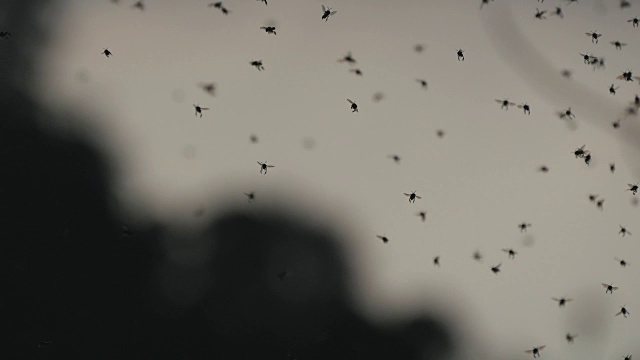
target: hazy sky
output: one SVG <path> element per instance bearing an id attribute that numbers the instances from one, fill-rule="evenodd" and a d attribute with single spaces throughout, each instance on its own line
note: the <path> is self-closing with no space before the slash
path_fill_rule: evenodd
<path id="1" fill-rule="evenodd" d="M 544 359 L 617 359 L 638 349 L 640 290 L 638 285 L 640 208 L 633 206 L 626 184 L 640 181 L 638 118 L 628 118 L 617 131 L 609 125 L 640 90 L 638 84 L 614 79 L 626 69 L 639 71 L 640 30 L 625 21 L 640 13 L 640 3 L 621 11 L 617 0 L 581 2 L 567 6 L 565 1 L 496 0 L 480 11 L 480 0 L 360 0 L 324 2 L 339 12 L 326 22 L 321 20 L 321 1 L 270 0 L 268 6 L 255 0 L 225 1 L 229 16 L 207 5 L 208 1 L 147 0 L 144 13 L 131 7 L 132 2 L 67 0 L 52 49 L 43 62 L 42 100 L 59 111 L 70 105 L 83 111 L 82 121 L 57 126 L 96 130 L 92 135 L 104 145 L 120 172 L 113 192 L 132 217 L 182 225 L 195 223 L 193 212 L 202 207 L 210 217 L 231 201 L 249 209 L 282 197 L 314 222 L 334 224 L 344 234 L 356 272 L 358 300 L 366 314 L 382 319 L 423 309 L 442 311 L 444 317 L 456 322 L 467 352 L 475 352 L 478 359 L 526 359 L 525 349 L 546 343 Z M 532 108 L 530 117 L 514 107 L 505 112 L 493 99 L 507 98 L 517 103 L 528 102 Z M 606 57 L 606 69 L 596 70 L 583 63 L 580 52 Z M 561 4 L 566 18 L 535 19 L 535 7 L 551 10 Z M 571 105 L 578 129 L 571 130 L 555 113 Z M 594 156 L 590 166 L 573 156 L 572 151 L 585 143 Z M 351 51 L 363 76 L 348 72 L 350 66 L 336 61 Z M 198 82 L 216 82 L 217 92 L 213 98 L 198 87 Z M 587 200 L 590 193 L 605 199 L 603 212 Z M 550 298 L 564 296 L 575 299 L 562 310 Z M 257 160 L 275 164 L 266 176 L 260 175 Z M 621 286 L 615 294 L 605 296 L 602 281 Z M 410 205 L 403 193 L 415 190 L 423 198 Z M 632 312 L 629 319 L 613 316 L 623 304 Z M 596 45 L 584 33 L 596 30 L 604 35 Z M 268 35 L 258 27 L 274 23 L 278 35 Z M 525 236 L 516 226 L 524 221 L 534 224 Z M 192 103 L 211 108 L 195 118 Z M 512 261 L 500 249 L 513 247 L 519 253 Z M 620 52 L 608 43 L 615 39 L 629 44 Z M 567 332 L 580 334 L 572 346 L 563 339 Z M 256 191 L 256 203 L 248 204 L 243 192 Z M 486 256 L 482 264 L 470 258 L 476 249 Z M 633 236 L 618 236 L 619 224 L 626 225 Z M 357 101 L 360 112 L 351 113 L 347 98 Z M 632 265 L 623 269 L 612 259 L 623 257 Z M 573 71 L 572 81 L 559 76 L 564 67 Z M 262 59 L 265 71 L 259 71 L 248 63 Z M 456 61 L 457 48 L 464 48 L 466 61 Z M 503 272 L 495 276 L 489 268 L 501 262 Z M 607 91 L 612 82 L 621 87 L 614 97 Z M 375 104 L 372 96 L 380 90 L 386 98 Z M 383 245 L 375 235 L 387 235 L 392 241 Z M 420 210 L 428 211 L 426 223 L 415 215 Z M 430 87 L 425 91 L 415 79 L 426 79 Z M 387 157 L 393 153 L 403 158 L 398 165 Z M 441 256 L 441 268 L 431 265 L 435 255 Z M 303 148 L 304 139 L 313 139 L 313 149 Z M 106 46 L 114 55 L 109 59 L 100 54 Z M 426 46 L 421 54 L 412 50 L 417 43 Z M 536 171 L 543 163 L 551 169 L 545 174 Z M 616 162 L 616 174 L 608 172 L 609 162 Z M 251 133 L 260 137 L 257 145 L 249 142 Z M 437 128 L 446 131 L 443 139 L 436 137 Z"/>

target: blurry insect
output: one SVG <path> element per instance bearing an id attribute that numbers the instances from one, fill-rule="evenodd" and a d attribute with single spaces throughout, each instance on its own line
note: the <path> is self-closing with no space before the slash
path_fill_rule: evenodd
<path id="1" fill-rule="evenodd" d="M 216 3 L 212 3 L 208 4 L 209 7 L 213 7 L 219 9 L 220 9 L 223 14 L 227 15 L 230 12 L 223 6 L 222 2 L 214 2 Z"/>
<path id="2" fill-rule="evenodd" d="M 566 303 L 572 301 L 572 299 L 561 297 L 563 298 L 556 298 L 554 297 L 551 299 L 559 303 L 559 307 L 564 307 Z"/>
<path id="3" fill-rule="evenodd" d="M 137 8 L 142 11 L 145 9 L 145 5 L 142 0 L 138 1 L 133 5 L 132 6 L 132 7 Z"/>
<path id="4" fill-rule="evenodd" d="M 538 168 L 538 171 L 545 173 L 546 173 L 550 170 L 549 169 L 547 166 L 543 165 Z"/>
<path id="5" fill-rule="evenodd" d="M 216 96 L 215 95 L 216 86 L 215 83 L 199 83 L 198 85 L 201 89 L 207 93 L 212 96 Z"/>
<path id="6" fill-rule="evenodd" d="M 426 221 L 426 216 L 427 212 L 426 211 L 422 211 L 416 214 L 416 215 L 420 217 L 423 223 L 424 222 Z"/>
<path id="7" fill-rule="evenodd" d="M 526 350 L 525 353 L 533 354 L 534 359 L 535 358 L 540 357 L 540 351 L 544 349 L 546 345 L 541 345 L 543 346 L 534 347 L 534 348 L 530 350 Z"/>
<path id="8" fill-rule="evenodd" d="M 573 343 L 575 338 L 579 335 L 576 335 L 578 334 L 572 335 L 569 333 L 568 332 L 565 336 L 566 339 L 569 344 L 571 344 Z"/>
<path id="9" fill-rule="evenodd" d="M 193 104 L 193 106 L 195 109 L 195 116 L 201 115 L 199 116 L 201 117 L 203 116 L 202 111 L 205 110 L 209 110 L 209 108 L 205 108 L 200 106 L 197 104 Z"/>
<path id="10" fill-rule="evenodd" d="M 551 15 L 555 15 L 563 19 L 564 17 L 563 11 L 561 7 L 556 7 L 553 13 L 551 13 Z"/>
<path id="11" fill-rule="evenodd" d="M 473 259 L 479 262 L 482 262 L 482 257 L 481 253 L 477 250 L 473 253 Z"/>
<path id="12" fill-rule="evenodd" d="M 618 262 L 619 263 L 621 267 L 625 268 L 628 264 L 625 260 L 615 257 L 614 256 L 614 260 Z"/>
<path id="13" fill-rule="evenodd" d="M 637 184 L 626 184 L 629 186 L 629 190 L 628 188 L 627 191 L 631 191 L 633 195 L 636 195 L 638 190 L 638 187 L 639 183 L 635 183 Z"/>
<path id="14" fill-rule="evenodd" d="M 617 316 L 621 314 L 622 314 L 626 319 L 629 314 L 630 316 L 630 312 L 626 309 L 626 305 L 623 305 L 620 310 L 616 315 Z"/>
<path id="15" fill-rule="evenodd" d="M 614 45 L 617 51 L 618 50 L 622 50 L 622 46 L 623 47 L 628 45 L 619 41 L 611 41 L 610 44 Z"/>
<path id="16" fill-rule="evenodd" d="M 596 44 L 598 43 L 598 39 L 602 36 L 602 34 L 597 33 L 597 29 L 596 31 L 590 32 L 586 32 L 585 34 L 590 37 L 591 37 L 591 41 Z"/>
<path id="17" fill-rule="evenodd" d="M 409 197 L 409 202 L 411 203 L 415 203 L 415 200 L 418 199 L 423 199 L 420 196 L 416 195 L 416 191 L 413 191 L 413 192 L 409 194 L 410 193 L 404 193 L 405 196 Z"/>
<path id="18" fill-rule="evenodd" d="M 565 69 L 563 71 L 562 69 L 561 75 L 566 78 L 571 80 L 572 74 L 571 70 Z"/>
<path id="19" fill-rule="evenodd" d="M 517 107 L 523 109 L 523 112 L 528 115 L 530 115 L 530 106 L 526 103 L 518 105 L 517 106 Z"/>
<path id="20" fill-rule="evenodd" d="M 253 202 L 253 201 L 255 198 L 255 192 L 250 192 L 248 193 L 244 193 L 247 197 L 248 198 L 248 202 Z"/>
<path id="21" fill-rule="evenodd" d="M 422 53 L 424 49 L 424 46 L 422 44 L 418 44 L 414 46 L 414 51 L 418 53 Z"/>
<path id="22" fill-rule="evenodd" d="M 624 357 L 624 360 L 630 360 L 632 359 L 632 355 L 628 354 Z"/>
<path id="23" fill-rule="evenodd" d="M 618 226 L 620 227 L 619 234 L 622 234 L 623 237 L 627 235 L 628 233 L 628 235 L 632 235 L 631 232 L 628 231 L 624 226 L 620 225 Z"/>
<path id="24" fill-rule="evenodd" d="M 597 69 L 605 69 L 605 58 L 603 57 L 599 57 L 601 58 L 594 57 L 591 61 L 591 65 L 595 66 L 594 67 L 594 71 Z"/>
<path id="25" fill-rule="evenodd" d="M 332 15 L 334 15 L 338 12 L 336 11 L 330 11 L 333 9 L 329 8 L 328 8 L 323 5 L 322 6 L 323 13 L 322 18 L 322 20 L 328 21 L 328 18 Z"/>
<path id="26" fill-rule="evenodd" d="M 501 104 L 501 109 L 508 110 L 508 107 L 511 106 L 515 106 L 516 104 L 512 102 L 511 102 L 507 99 L 502 100 L 498 99 L 495 99 L 496 102 L 500 104 Z"/>
<path id="27" fill-rule="evenodd" d="M 576 158 L 583 158 L 588 152 L 585 148 L 586 145 L 584 145 L 578 148 L 573 152 Z"/>
<path id="28" fill-rule="evenodd" d="M 593 56 L 588 54 L 589 53 L 580 53 L 581 57 L 582 56 L 584 64 L 591 64 L 592 60 L 597 58 Z"/>
<path id="29" fill-rule="evenodd" d="M 265 30 L 266 33 L 271 34 L 277 35 L 275 29 L 276 31 L 276 28 L 272 26 L 263 26 L 259 28 Z"/>
<path id="30" fill-rule="evenodd" d="M 562 119 L 566 118 L 565 117 L 569 119 L 575 119 L 575 115 L 573 113 L 570 106 L 569 108 L 568 108 L 568 109 L 563 112 L 559 112 L 559 117 Z"/>
<path id="31" fill-rule="evenodd" d="M 545 15 L 547 11 L 546 10 L 542 10 L 542 11 L 537 8 L 536 7 L 536 11 L 535 18 L 540 19 L 546 19 Z"/>
<path id="32" fill-rule="evenodd" d="M 619 119 L 617 120 L 612 122 L 612 126 L 614 129 L 618 129 L 620 127 L 621 119 Z"/>
<path id="33" fill-rule="evenodd" d="M 465 59 L 464 54 L 464 50 L 462 49 L 458 49 L 456 50 L 458 61 L 464 61 Z"/>
<path id="34" fill-rule="evenodd" d="M 589 153 L 587 153 L 584 158 L 584 160 L 585 164 L 590 165 L 591 159 L 592 159 L 592 155 Z"/>
<path id="35" fill-rule="evenodd" d="M 355 112 L 359 112 L 358 107 L 358 105 L 356 103 L 349 99 L 346 100 L 352 105 L 350 107 L 352 111 L 352 113 Z"/>
<path id="36" fill-rule="evenodd" d="M 608 284 L 602 283 L 602 285 L 606 290 L 605 289 L 605 294 L 608 293 L 612 294 L 614 290 L 620 289 L 618 288 L 620 287 L 615 287 L 611 284 Z"/>
<path id="37" fill-rule="evenodd" d="M 636 95 L 635 95 L 634 99 L 633 104 L 636 108 L 640 108 L 640 96 Z"/>
<path id="38" fill-rule="evenodd" d="M 610 172 L 613 174 L 615 171 L 615 163 L 610 163 L 609 166 Z"/>
<path id="39" fill-rule="evenodd" d="M 497 274 L 501 271 L 500 269 L 501 263 L 498 264 L 498 265 L 491 267 L 491 271 L 495 274 Z"/>
<path id="40" fill-rule="evenodd" d="M 590 201 L 591 202 L 595 202 L 597 198 L 600 195 L 590 194 L 588 197 Z"/>
<path id="41" fill-rule="evenodd" d="M 596 205 L 599 210 L 603 210 L 603 204 L 605 200 L 603 199 L 601 199 L 597 201 Z"/>
<path id="42" fill-rule="evenodd" d="M 422 88 L 426 90 L 428 88 L 428 84 L 426 80 L 420 79 L 416 79 L 416 82 L 420 83 Z"/>
<path id="43" fill-rule="evenodd" d="M 621 80 L 630 81 L 634 81 L 634 79 L 633 74 L 631 70 L 627 70 L 617 77 L 616 78 L 616 79 Z"/>
<path id="44" fill-rule="evenodd" d="M 348 52 L 344 57 L 338 60 L 338 62 L 346 62 L 352 65 L 356 63 L 356 61 L 352 56 L 351 52 Z"/>
<path id="45" fill-rule="evenodd" d="M 264 3 L 266 4 L 264 5 L 268 5 L 268 4 L 267 0 L 256 0 Z"/>
<path id="46" fill-rule="evenodd" d="M 0 38 L 4 40 L 8 40 L 13 35 L 8 31 L 3 31 L 1 32 L 0 33 Z"/>
<path id="47" fill-rule="evenodd" d="M 609 86 L 609 93 L 612 95 L 616 95 L 616 90 L 620 88 L 619 87 L 615 87 L 614 84 L 611 84 L 610 88 Z"/>
<path id="48" fill-rule="evenodd" d="M 620 3 L 620 9 L 623 9 L 631 6 L 631 3 L 627 0 L 621 0 Z"/>
<path id="49" fill-rule="evenodd" d="M 254 134 L 250 135 L 250 142 L 253 143 L 257 143 L 258 141 L 259 140 L 257 135 L 252 135 Z"/>
<path id="50" fill-rule="evenodd" d="M 108 59 L 111 55 L 112 57 L 112 52 L 109 51 L 108 48 L 104 48 L 104 51 L 100 54 L 104 54 Z"/>
<path id="51" fill-rule="evenodd" d="M 389 155 L 388 157 L 392 159 L 395 163 L 400 163 L 401 158 L 399 157 L 401 156 L 395 155 Z"/>
<path id="52" fill-rule="evenodd" d="M 258 161 L 257 163 L 260 165 L 260 173 L 266 176 L 268 168 L 272 168 L 276 166 L 272 165 L 268 165 L 267 162 L 265 162 L 263 163 Z"/>
<path id="53" fill-rule="evenodd" d="M 521 232 L 526 232 L 528 228 L 532 226 L 530 223 L 526 223 L 524 222 L 520 224 L 519 223 L 518 228 L 519 228 Z"/>
<path id="54" fill-rule="evenodd" d="M 438 129 L 436 132 L 437 137 L 441 138 L 444 137 L 445 133 L 444 130 Z"/>
<path id="55" fill-rule="evenodd" d="M 514 259 L 517 252 L 512 249 L 502 249 L 502 251 L 508 253 L 508 257 L 511 259 Z"/>
<path id="56" fill-rule="evenodd" d="M 639 26 L 640 20 L 640 19 L 637 18 L 639 17 L 634 17 L 634 18 L 627 21 L 627 22 L 631 22 L 634 28 L 637 28 Z"/>
<path id="57" fill-rule="evenodd" d="M 438 266 L 439 268 L 440 264 L 440 256 L 437 256 L 433 258 L 433 262 L 434 266 Z"/>
<path id="58" fill-rule="evenodd" d="M 373 101 L 375 102 L 379 102 L 383 100 L 385 96 L 384 93 L 380 92 L 376 92 L 373 96 Z"/>
<path id="59" fill-rule="evenodd" d="M 480 9 L 482 9 L 484 5 L 488 5 L 489 3 L 489 1 L 494 1 L 492 0 L 482 0 L 481 2 Z"/>
<path id="60" fill-rule="evenodd" d="M 352 72 L 359 76 L 362 76 L 363 74 L 361 70 L 359 69 L 350 69 L 349 72 Z"/>
<path id="61" fill-rule="evenodd" d="M 264 70 L 264 67 L 262 63 L 262 60 L 254 60 L 250 62 L 250 66 L 251 65 L 257 68 L 259 71 Z"/>
<path id="62" fill-rule="evenodd" d="M 376 237 L 382 240 L 384 244 L 388 243 L 389 240 L 390 239 L 385 236 L 377 235 Z"/>

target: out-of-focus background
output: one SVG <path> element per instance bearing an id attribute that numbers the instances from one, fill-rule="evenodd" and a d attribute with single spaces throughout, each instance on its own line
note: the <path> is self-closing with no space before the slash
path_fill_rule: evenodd
<path id="1" fill-rule="evenodd" d="M 525 349 L 545 344 L 544 359 L 615 359 L 636 351 L 640 324 L 633 318 L 640 305 L 638 282 L 640 211 L 626 184 L 640 181 L 640 134 L 637 117 L 625 116 L 616 130 L 611 125 L 640 92 L 637 82 L 615 80 L 623 71 L 637 67 L 640 50 L 640 30 L 627 21 L 640 13 L 640 3 L 620 10 L 619 1 L 493 1 L 481 8 L 481 1 L 352 0 L 334 2 L 284 0 L 223 2 L 230 13 L 225 16 L 206 1 L 146 0 L 143 12 L 131 6 L 136 2 L 65 0 L 37 11 L 43 19 L 53 18 L 46 50 L 38 54 L 37 73 L 27 90 L 58 117 L 40 119 L 40 124 L 59 134 L 80 131 L 105 151 L 114 169 L 111 206 L 124 214 L 128 224 L 162 223 L 174 229 L 201 228 L 230 204 L 243 210 L 268 209 L 282 199 L 312 224 L 333 226 L 342 236 L 353 277 L 350 287 L 359 310 L 375 322 L 430 311 L 452 324 L 460 358 L 526 359 Z M 504 112 L 495 98 L 531 105 L 531 116 L 514 106 Z M 584 64 L 580 52 L 606 58 L 603 70 Z M 593 156 L 590 166 L 572 155 L 583 143 Z M 556 113 L 569 107 L 577 115 L 570 127 Z M 606 200 L 602 211 L 588 200 L 589 193 Z M 550 298 L 564 296 L 574 299 L 563 309 Z M 85 115 L 60 122 L 70 107 Z M 322 22 L 322 3 L 338 12 Z M 352 66 L 336 61 L 350 52 L 358 63 Z M 621 289 L 607 296 L 600 283 L 612 283 Z M 596 45 L 584 34 L 592 30 L 604 34 Z M 215 82 L 215 95 L 206 94 L 199 84 Z M 614 316 L 624 304 L 632 314 L 629 319 Z M 413 204 L 402 194 L 414 191 L 423 198 Z M 261 176 L 258 161 L 276 165 Z M 548 10 L 547 19 L 535 19 L 536 8 Z M 266 34 L 260 26 L 274 25 L 278 35 Z M 264 72 L 249 65 L 251 60 L 263 60 Z M 360 112 L 352 114 L 347 98 L 357 102 Z M 193 103 L 210 109 L 195 117 Z M 525 234 L 516 226 L 524 221 L 533 225 Z M 573 345 L 566 342 L 565 333 L 579 334 Z M 609 42 L 616 40 L 629 44 L 619 51 Z M 625 225 L 633 235 L 619 236 L 619 225 Z M 613 257 L 624 258 L 631 265 L 623 269 Z M 560 5 L 564 19 L 548 14 Z M 509 259 L 504 248 L 517 250 L 516 259 Z M 249 204 L 244 194 L 254 191 L 257 199 Z M 465 61 L 457 61 L 456 49 L 464 49 Z M 615 96 L 608 94 L 610 85 L 620 86 Z M 500 263 L 502 272 L 496 275 L 489 268 Z M 471 259 L 476 250 L 484 256 L 481 262 Z M 19 43 L 23 35 L 16 32 L 10 41 Z M 571 71 L 571 79 L 561 76 L 563 68 Z M 429 81 L 425 91 L 415 79 Z M 114 54 L 108 58 L 101 54 L 105 47 Z M 389 236 L 385 245 L 375 235 Z M 374 101 L 375 93 L 385 94 L 382 100 Z M 427 211 L 425 222 L 415 214 Z M 348 70 L 361 69 L 362 77 Z M 398 164 L 388 156 L 401 156 Z M 440 256 L 439 268 L 431 261 Z"/>

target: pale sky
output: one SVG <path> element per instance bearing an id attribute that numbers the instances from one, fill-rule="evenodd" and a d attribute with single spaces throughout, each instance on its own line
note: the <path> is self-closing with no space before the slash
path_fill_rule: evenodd
<path id="1" fill-rule="evenodd" d="M 636 340 L 640 331 L 640 288 L 638 284 L 640 208 L 632 205 L 626 184 L 640 181 L 640 130 L 637 117 L 625 119 L 616 131 L 609 125 L 640 90 L 638 84 L 614 79 L 628 68 L 640 72 L 640 31 L 626 21 L 640 12 L 640 3 L 621 11 L 617 1 L 582 0 L 567 7 L 566 1 L 496 0 L 480 11 L 480 0 L 359 0 L 324 2 L 338 12 L 326 22 L 321 20 L 321 1 L 270 0 L 268 6 L 254 0 L 224 1 L 231 13 L 226 17 L 206 1 L 147 0 L 144 13 L 130 7 L 133 2 L 66 0 L 51 50 L 42 63 L 42 101 L 60 111 L 72 105 L 84 114 L 81 123 L 55 124 L 58 129 L 98 130 L 89 134 L 103 145 L 120 171 L 114 191 L 114 204 L 141 221 L 156 220 L 176 226 L 198 225 L 192 213 L 201 207 L 209 217 L 231 203 L 249 210 L 282 198 L 310 221 L 333 226 L 343 234 L 355 272 L 355 294 L 364 314 L 377 319 L 434 310 L 454 323 L 463 345 L 459 358 L 494 359 L 527 359 L 524 349 L 546 344 L 543 359 L 617 359 L 639 350 Z M 606 57 L 606 70 L 596 70 L 583 63 L 580 52 Z M 535 8 L 551 10 L 561 3 L 566 18 L 534 19 Z M 494 100 L 508 97 L 512 102 L 531 104 L 530 117 L 514 106 L 505 112 Z M 572 106 L 578 128 L 572 131 L 555 113 Z M 573 156 L 572 151 L 585 143 L 594 156 L 590 166 Z M 351 51 L 363 76 L 348 72 L 350 66 L 336 61 Z M 217 92 L 214 98 L 197 87 L 199 82 L 216 82 Z M 605 199 L 603 212 L 587 200 L 590 193 Z M 550 298 L 564 296 L 575 299 L 562 310 Z M 260 175 L 257 160 L 275 165 L 266 176 Z M 403 193 L 415 190 L 423 197 L 411 205 Z M 604 295 L 603 282 L 621 286 L 613 295 Z M 632 312 L 628 319 L 613 316 L 623 304 Z M 274 23 L 278 35 L 268 35 L 258 27 Z M 594 45 L 585 32 L 597 31 L 604 36 Z M 568 332 L 580 334 L 573 345 L 567 344 L 563 336 Z M 525 220 L 533 225 L 525 236 L 516 226 Z M 193 104 L 212 108 L 195 118 Z M 248 204 L 243 192 L 256 191 L 256 203 Z M 614 39 L 629 44 L 620 52 L 609 43 Z M 266 70 L 260 72 L 248 63 L 261 59 Z M 573 81 L 559 76 L 563 68 L 572 69 Z M 502 248 L 514 248 L 519 254 L 511 261 Z M 625 225 L 633 236 L 618 236 L 619 224 Z M 482 264 L 470 258 L 476 249 L 485 256 Z M 347 97 L 358 103 L 359 113 L 351 113 Z M 621 269 L 613 257 L 622 257 L 631 265 Z M 494 276 L 489 267 L 502 262 L 502 272 Z M 465 62 L 456 60 L 457 48 L 465 49 Z M 380 90 L 386 98 L 377 104 L 371 97 Z M 415 214 L 423 209 L 429 213 L 424 224 Z M 621 86 L 614 97 L 608 93 L 611 83 Z M 306 138 L 315 140 L 312 150 L 302 147 Z M 415 79 L 427 79 L 429 86 L 426 92 Z M 393 153 L 403 158 L 398 165 L 387 157 Z M 426 46 L 422 54 L 412 51 L 416 43 Z M 441 268 L 431 265 L 435 255 L 441 256 Z M 384 245 L 375 236 L 386 235 L 392 240 Z M 543 163 L 551 169 L 545 174 L 536 171 Z M 108 58 L 100 54 L 107 46 L 114 56 Z M 616 162 L 616 174 L 609 173 L 609 162 Z M 249 142 L 252 133 L 260 137 L 257 145 Z M 443 139 L 436 137 L 437 128 L 446 131 Z"/>

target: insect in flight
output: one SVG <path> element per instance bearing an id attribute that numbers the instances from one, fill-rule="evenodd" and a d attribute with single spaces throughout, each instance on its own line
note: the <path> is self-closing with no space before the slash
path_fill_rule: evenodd
<path id="1" fill-rule="evenodd" d="M 458 49 L 456 50 L 458 61 L 464 61 L 465 59 L 464 54 L 464 50 L 462 49 Z"/>
<path id="2" fill-rule="evenodd" d="M 404 193 L 405 196 L 409 197 L 409 201 L 411 204 L 411 202 L 415 203 L 415 200 L 418 199 L 423 199 L 420 196 L 416 195 L 416 191 L 411 192 L 413 193 Z"/>
<path id="3" fill-rule="evenodd" d="M 350 107 L 352 111 L 352 113 L 355 112 L 359 112 L 358 107 L 358 105 L 356 103 L 349 99 L 346 100 L 352 105 Z"/>
<path id="4" fill-rule="evenodd" d="M 530 115 L 530 105 L 529 105 L 526 103 L 522 104 L 517 105 L 518 108 L 523 109 L 523 112 L 528 115 Z"/>
<path id="5" fill-rule="evenodd" d="M 537 7 L 536 10 L 535 18 L 543 20 L 544 19 L 546 19 L 545 15 L 547 11 L 545 10 L 539 10 Z"/>
<path id="6" fill-rule="evenodd" d="M 250 66 L 251 65 L 257 68 L 259 71 L 264 70 L 264 67 L 262 63 L 262 60 L 254 60 L 250 62 Z"/>
<path id="7" fill-rule="evenodd" d="M 322 6 L 323 13 L 322 18 L 322 20 L 328 21 L 328 18 L 331 16 L 336 14 L 338 12 L 336 11 L 330 11 L 333 9 L 329 8 L 328 8 L 323 5 Z"/>
<path id="8" fill-rule="evenodd" d="M 591 37 L 592 44 L 593 43 L 597 44 L 600 37 L 602 37 L 602 34 L 597 33 L 597 29 L 596 31 L 590 32 L 586 32 L 585 34 L 590 37 Z"/>
<path id="9" fill-rule="evenodd" d="M 614 260 L 619 263 L 621 267 L 625 268 L 628 264 L 625 260 L 617 257 L 614 257 Z"/>
<path id="10" fill-rule="evenodd" d="M 530 223 L 523 222 L 518 225 L 518 229 L 519 228 L 521 232 L 526 232 L 528 228 L 532 226 Z"/>
<path id="11" fill-rule="evenodd" d="M 201 117 L 203 116 L 202 111 L 205 110 L 209 110 L 209 108 L 205 108 L 200 106 L 197 104 L 193 104 L 193 106 L 195 109 L 195 116 L 201 115 L 199 116 Z"/>
<path id="12" fill-rule="evenodd" d="M 376 236 L 377 238 L 381 239 L 384 244 L 385 242 L 385 244 L 389 242 L 389 238 L 385 236 L 377 235 Z"/>
<path id="13" fill-rule="evenodd" d="M 636 195 L 638 190 L 639 183 L 634 183 L 636 184 L 626 184 L 629 186 L 629 190 L 628 188 L 627 191 L 631 191 L 633 195 Z"/>
<path id="14" fill-rule="evenodd" d="M 272 165 L 268 165 L 267 162 L 265 162 L 263 163 L 258 161 L 257 163 L 260 165 L 260 173 L 266 176 L 268 168 L 272 168 L 276 166 Z"/>
<path id="15" fill-rule="evenodd" d="M 640 20 L 638 17 L 635 17 L 629 20 L 626 21 L 632 23 L 633 27 L 637 28 L 639 26 Z"/>
<path id="16" fill-rule="evenodd" d="M 631 232 L 630 232 L 626 229 L 627 228 L 621 225 L 618 226 L 620 227 L 619 234 L 622 234 L 623 237 L 628 234 L 628 235 L 632 235 Z"/>
<path id="17" fill-rule="evenodd" d="M 423 223 L 424 222 L 426 221 L 426 216 L 427 212 L 426 211 L 422 211 L 416 214 L 417 217 L 418 215 L 421 219 Z"/>
<path id="18" fill-rule="evenodd" d="M 426 80 L 420 79 L 416 79 L 416 82 L 420 83 L 422 88 L 426 90 L 428 87 L 428 82 Z"/>
<path id="19" fill-rule="evenodd" d="M 353 57 L 351 52 L 348 52 L 345 56 L 339 59 L 338 58 L 338 62 L 347 62 L 348 64 L 353 65 L 357 62 L 356 61 Z"/>
<path id="20" fill-rule="evenodd" d="M 608 284 L 602 283 L 602 285 L 606 290 L 605 289 L 605 294 L 609 293 L 612 294 L 613 292 L 614 291 L 619 289 L 619 287 L 615 287 L 611 284 Z"/>
<path id="21" fill-rule="evenodd" d="M 104 54 L 108 59 L 111 55 L 112 57 L 112 52 L 109 51 L 108 48 L 105 48 L 103 52 L 100 54 Z"/>
<path id="22" fill-rule="evenodd" d="M 214 83 L 199 83 L 198 85 L 201 89 L 207 93 L 212 96 L 215 96 L 216 84 Z"/>
<path id="23" fill-rule="evenodd" d="M 511 102 L 507 99 L 502 100 L 498 99 L 495 99 L 496 102 L 500 104 L 501 104 L 501 109 L 508 110 L 509 106 L 515 106 L 516 104 L 512 102 Z"/>
<path id="24" fill-rule="evenodd" d="M 276 28 L 273 26 L 263 26 L 259 28 L 265 30 L 266 33 L 271 34 L 277 35 L 276 32 Z"/>
<path id="25" fill-rule="evenodd" d="M 556 7 L 553 13 L 550 14 L 553 15 L 560 17 L 562 19 L 564 18 L 564 14 L 562 8 L 560 7 Z"/>
<path id="26" fill-rule="evenodd" d="M 498 264 L 498 265 L 491 267 L 491 271 L 495 274 L 497 274 L 501 271 L 500 269 L 501 263 Z"/>
<path id="27" fill-rule="evenodd" d="M 616 95 L 616 91 L 620 88 L 619 87 L 615 87 L 614 84 L 611 84 L 610 88 L 609 86 L 609 93 L 612 95 Z"/>
<path id="28" fill-rule="evenodd" d="M 564 119 L 565 117 L 569 119 L 575 119 L 575 115 L 572 111 L 570 106 L 568 109 L 563 112 L 559 112 L 558 114 L 561 119 Z"/>
<path id="29" fill-rule="evenodd" d="M 541 345 L 543 346 L 534 347 L 533 349 L 527 350 L 526 349 L 525 353 L 533 354 L 534 359 L 535 358 L 540 357 L 540 352 L 547 346 L 545 345 Z"/>
<path id="30" fill-rule="evenodd" d="M 250 192 L 248 193 L 244 193 L 244 195 L 246 195 L 248 199 L 248 202 L 252 202 L 255 198 L 255 192 Z"/>
<path id="31" fill-rule="evenodd" d="M 622 314 L 626 319 L 629 314 L 630 316 L 630 312 L 626 309 L 626 305 L 622 305 L 620 311 L 615 315 L 617 316 Z"/>
<path id="32" fill-rule="evenodd" d="M 572 335 L 573 334 L 567 333 L 565 336 L 566 339 L 569 344 L 573 343 L 575 338 L 579 335 L 576 334 Z"/>
<path id="33" fill-rule="evenodd" d="M 349 72 L 352 72 L 359 76 L 362 76 L 363 74 L 361 70 L 359 69 L 350 69 Z"/>
<path id="34" fill-rule="evenodd" d="M 618 50 L 622 50 L 622 46 L 623 47 L 628 45 L 619 41 L 611 41 L 610 44 L 614 45 L 617 51 Z"/>
<path id="35" fill-rule="evenodd" d="M 508 249 L 502 249 L 502 251 L 508 253 L 508 257 L 511 259 L 514 259 L 517 252 L 514 250 L 510 248 Z"/>
<path id="36" fill-rule="evenodd" d="M 556 298 L 554 297 L 551 299 L 559 303 L 559 307 L 564 307 L 566 303 L 572 301 L 572 299 L 563 297 L 561 298 Z"/>

